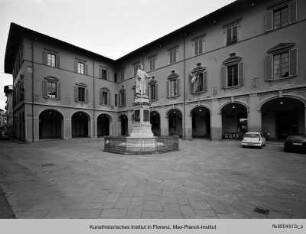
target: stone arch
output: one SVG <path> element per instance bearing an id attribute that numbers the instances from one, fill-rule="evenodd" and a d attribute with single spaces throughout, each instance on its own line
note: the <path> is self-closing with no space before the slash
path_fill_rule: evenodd
<path id="1" fill-rule="evenodd" d="M 195 138 L 211 138 L 210 118 L 210 109 L 205 106 L 201 105 L 198 105 L 191 109 L 190 114 L 192 122 L 192 137 Z"/>
<path id="2" fill-rule="evenodd" d="M 90 123 L 91 119 L 89 114 L 87 112 L 81 111 L 77 111 L 73 113 L 71 117 L 71 127 L 72 137 L 89 137 L 90 135 L 90 130 L 91 126 Z"/>
<path id="3" fill-rule="evenodd" d="M 97 116 L 97 137 L 101 137 L 110 135 L 110 131 L 111 119 L 112 121 L 111 116 L 105 113 L 102 113 Z"/>
<path id="4" fill-rule="evenodd" d="M 63 115 L 60 111 L 53 109 L 45 109 L 39 113 L 39 139 L 54 138 L 59 138 L 59 139 L 63 138 L 63 119 L 64 119 Z"/>
<path id="5" fill-rule="evenodd" d="M 167 111 L 168 123 L 169 135 L 176 135 L 182 137 L 183 133 L 182 120 L 182 115 L 183 115 L 181 110 L 177 108 L 174 108 Z"/>

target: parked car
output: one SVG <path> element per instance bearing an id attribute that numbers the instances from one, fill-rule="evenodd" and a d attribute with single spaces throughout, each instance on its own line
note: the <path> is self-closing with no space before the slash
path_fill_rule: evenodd
<path id="1" fill-rule="evenodd" d="M 306 152 L 306 135 L 291 135 L 287 137 L 284 143 L 284 151 L 287 152 Z"/>
<path id="2" fill-rule="evenodd" d="M 262 133 L 258 132 L 246 132 L 244 135 L 241 143 L 242 147 L 248 147 L 246 146 L 257 147 L 262 148 L 266 143 L 266 139 L 263 135 Z"/>

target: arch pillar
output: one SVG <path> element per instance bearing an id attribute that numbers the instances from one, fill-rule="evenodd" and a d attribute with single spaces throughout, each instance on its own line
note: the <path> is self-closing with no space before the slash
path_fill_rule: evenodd
<path id="1" fill-rule="evenodd" d="M 185 132 L 185 139 L 188 140 L 192 139 L 192 114 L 191 116 L 190 111 L 186 113 L 185 116 L 185 129 L 187 129 L 183 132 Z"/>
<path id="2" fill-rule="evenodd" d="M 63 137 L 64 139 L 68 139 L 72 138 L 72 132 L 71 127 L 72 123 L 71 122 L 71 118 L 68 117 L 64 117 L 63 124 L 63 132 L 64 130 Z"/>
<path id="3" fill-rule="evenodd" d="M 258 110 L 258 104 L 259 102 L 257 94 L 251 94 L 249 97 L 249 116 L 248 127 L 249 131 L 262 131 L 262 123 L 261 110 Z"/>
<path id="4" fill-rule="evenodd" d="M 212 100 L 212 106 L 210 116 L 211 114 L 211 119 L 210 117 L 211 123 L 211 139 L 214 140 L 221 140 L 222 138 L 222 118 L 221 114 L 219 110 L 219 103 L 217 99 L 213 99 L 215 100 Z"/>

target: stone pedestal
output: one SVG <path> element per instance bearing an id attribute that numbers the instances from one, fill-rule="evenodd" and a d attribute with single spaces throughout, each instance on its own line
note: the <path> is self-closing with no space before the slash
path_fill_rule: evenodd
<path id="1" fill-rule="evenodd" d="M 130 135 L 131 138 L 150 138 L 154 137 L 153 133 L 151 129 L 150 118 L 150 104 L 147 95 L 143 95 L 135 98 L 135 100 L 133 104 L 135 106 L 134 111 L 134 123 L 132 126 L 132 131 Z"/>

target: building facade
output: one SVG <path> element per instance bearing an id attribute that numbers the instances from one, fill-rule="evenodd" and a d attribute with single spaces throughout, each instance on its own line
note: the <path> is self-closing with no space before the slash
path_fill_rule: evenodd
<path id="1" fill-rule="evenodd" d="M 148 93 L 151 104 L 150 119 L 154 135 L 180 135 L 183 139 L 204 138 L 215 140 L 241 137 L 245 131 L 261 131 L 270 139 L 280 140 L 291 134 L 306 134 L 306 70 L 303 66 L 306 56 L 306 2 L 302 0 L 238 0 L 192 23 L 129 53 L 116 61 L 12 23 L 7 44 L 5 63 L 5 72 L 14 75 L 14 127 L 16 136 L 29 142 L 47 138 L 98 137 L 108 135 L 118 136 L 130 134 L 133 121 L 133 104 L 135 89 L 135 75 L 139 64 L 143 64 L 145 70 L 153 77 L 148 83 Z"/>
<path id="2" fill-rule="evenodd" d="M 14 131 L 13 130 L 13 85 L 8 85 L 4 86 L 4 92 L 7 98 L 6 103 L 5 110 L 6 108 L 7 124 L 7 128 L 8 134 L 12 136 Z"/>

